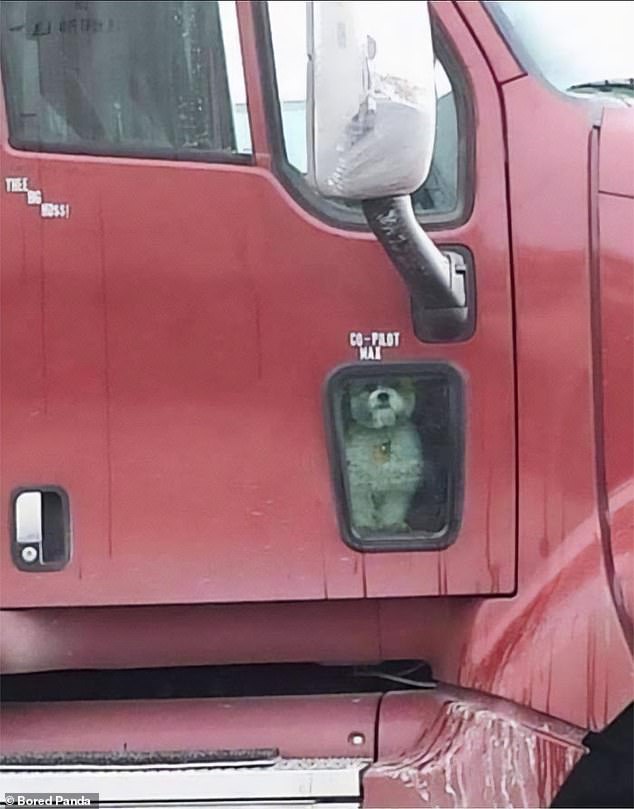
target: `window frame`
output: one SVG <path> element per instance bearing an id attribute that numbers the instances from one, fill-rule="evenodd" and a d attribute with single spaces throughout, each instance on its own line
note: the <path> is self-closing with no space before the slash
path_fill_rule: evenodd
<path id="1" fill-rule="evenodd" d="M 140 146 L 131 145 L 118 147 L 114 144 L 101 147 L 90 143 L 72 144 L 51 141 L 44 143 L 16 136 L 15 118 L 19 115 L 19 110 L 13 110 L 10 101 L 10 93 L 11 71 L 7 54 L 7 48 L 0 48 L 0 68 L 7 125 L 7 144 L 17 152 L 22 152 L 53 155 L 72 155 L 116 159 L 125 158 L 172 162 L 236 164 L 241 165 L 255 165 L 255 156 L 253 145 L 250 153 L 236 152 L 225 150 L 210 150 L 186 149 L 171 151 L 167 148 Z M 241 40 L 239 46 L 245 88 L 247 83 L 244 54 Z M 223 53 L 222 55 L 226 71 L 227 66 L 224 37 L 221 26 Z M 247 104 L 247 119 L 252 142 L 252 133 Z"/>
<path id="2" fill-rule="evenodd" d="M 339 530 L 344 543 L 356 551 L 367 553 L 378 552 L 442 551 L 454 544 L 458 537 L 463 522 L 464 498 L 466 430 L 465 381 L 463 374 L 451 363 L 439 360 L 424 360 L 420 361 L 388 362 L 364 361 L 342 365 L 334 369 L 326 378 L 323 390 L 323 405 L 328 455 Z M 345 459 L 341 413 L 337 407 L 335 393 L 343 382 L 356 378 L 422 375 L 427 372 L 441 374 L 446 378 L 450 398 L 449 429 L 453 439 L 451 448 L 448 507 L 448 517 L 445 528 L 438 532 L 414 532 L 409 536 L 384 534 L 378 537 L 362 538 L 353 531 L 349 511 L 347 477 L 344 471 Z"/>
<path id="3" fill-rule="evenodd" d="M 289 163 L 286 152 L 270 22 L 267 0 L 252 5 L 253 11 L 257 54 L 273 173 L 288 192 L 304 209 L 329 225 L 349 231 L 368 232 L 369 227 L 361 211 L 345 207 L 333 200 L 326 199 L 310 187 L 303 176 Z M 471 218 L 475 196 L 475 156 L 476 150 L 474 96 L 466 70 L 448 34 L 432 8 L 430 10 L 435 53 L 439 56 L 452 86 L 456 105 L 458 140 L 457 206 L 453 211 L 447 212 L 417 214 L 417 218 L 426 229 L 432 231 L 456 229 Z"/>

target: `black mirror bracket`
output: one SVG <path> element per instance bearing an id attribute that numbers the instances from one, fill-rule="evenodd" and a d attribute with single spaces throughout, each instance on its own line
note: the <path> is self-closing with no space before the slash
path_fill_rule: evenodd
<path id="1" fill-rule="evenodd" d="M 441 251 L 430 238 L 417 221 L 410 195 L 363 200 L 362 207 L 368 224 L 406 284 L 411 297 L 413 322 L 416 335 L 422 342 L 462 342 L 472 336 L 475 329 L 475 285 L 472 254 L 463 246 L 447 246 Z"/>

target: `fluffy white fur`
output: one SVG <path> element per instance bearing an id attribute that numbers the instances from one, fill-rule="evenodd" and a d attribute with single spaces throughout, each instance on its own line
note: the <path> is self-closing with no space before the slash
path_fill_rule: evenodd
<path id="1" fill-rule="evenodd" d="M 406 518 L 413 497 L 422 482 L 423 456 L 419 433 L 411 421 L 415 405 L 415 389 L 409 379 L 393 379 L 385 383 L 352 383 L 350 387 L 350 408 L 353 421 L 347 431 L 345 443 L 352 525 L 361 534 L 387 530 L 400 532 L 409 530 Z"/>

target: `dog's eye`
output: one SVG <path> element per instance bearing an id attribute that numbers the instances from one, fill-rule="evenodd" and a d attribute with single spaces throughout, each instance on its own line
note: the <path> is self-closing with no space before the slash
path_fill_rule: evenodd
<path id="1" fill-rule="evenodd" d="M 369 383 L 364 386 L 364 391 L 368 393 L 370 393 L 374 391 L 376 387 L 373 383 Z"/>

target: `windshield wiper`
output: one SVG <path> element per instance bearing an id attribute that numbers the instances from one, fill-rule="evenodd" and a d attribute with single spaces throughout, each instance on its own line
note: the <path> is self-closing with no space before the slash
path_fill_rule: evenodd
<path id="1" fill-rule="evenodd" d="M 634 94 L 634 78 L 626 78 L 622 79 L 606 79 L 602 80 L 585 82 L 572 85 L 566 89 L 568 91 L 595 92 L 611 93 L 610 92 Z"/>

